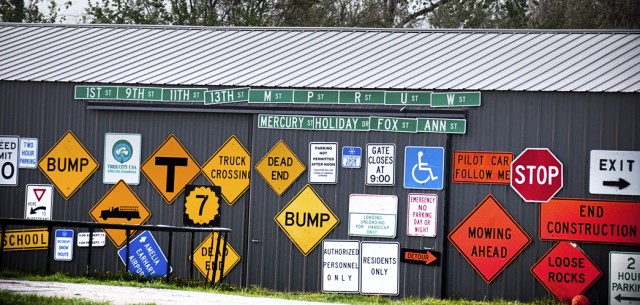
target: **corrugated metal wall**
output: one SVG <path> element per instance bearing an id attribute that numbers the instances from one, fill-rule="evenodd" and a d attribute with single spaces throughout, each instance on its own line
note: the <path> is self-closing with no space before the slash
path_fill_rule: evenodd
<path id="1" fill-rule="evenodd" d="M 463 297 L 473 299 L 496 298 L 528 300 L 548 295 L 548 291 L 531 275 L 530 269 L 555 243 L 538 239 L 539 204 L 524 202 L 508 185 L 454 184 L 448 178 L 443 191 L 423 191 L 438 194 L 438 232 L 435 238 L 408 237 L 406 233 L 407 195 L 416 191 L 402 188 L 402 170 L 406 145 L 446 147 L 446 169 L 451 169 L 452 153 L 459 150 L 512 152 L 515 158 L 526 147 L 547 147 L 564 163 L 564 186 L 557 196 L 571 198 L 599 198 L 640 202 L 639 196 L 609 196 L 588 194 L 589 152 L 594 149 L 640 151 L 640 106 L 637 94 L 590 93 L 496 92 L 482 92 L 482 106 L 466 109 L 467 133 L 463 135 L 394 133 L 390 132 L 349 132 L 258 129 L 256 114 L 212 113 L 194 109 L 177 108 L 172 111 L 150 104 L 143 110 L 111 110 L 87 107 L 87 102 L 73 100 L 73 84 L 0 82 L 1 134 L 38 138 L 40 158 L 68 130 L 72 130 L 102 166 L 104 150 L 104 134 L 108 132 L 141 133 L 143 161 L 171 134 L 175 134 L 201 166 L 232 135 L 236 135 L 253 157 L 250 190 L 232 206 L 222 205 L 222 226 L 232 228 L 229 242 L 241 256 L 241 262 L 230 272 L 227 282 L 237 286 L 256 285 L 279 290 L 298 291 L 319 291 L 321 287 L 321 244 L 305 257 L 273 220 L 277 213 L 308 183 L 306 171 L 281 197 L 277 195 L 255 170 L 255 164 L 280 140 L 284 140 L 303 163 L 308 164 L 309 142 L 337 142 L 339 146 L 360 146 L 365 150 L 368 143 L 392 143 L 396 145 L 395 187 L 365 186 L 365 165 L 358 169 L 338 168 L 338 185 L 311 185 L 341 221 L 327 239 L 348 239 L 349 193 L 390 194 L 398 196 L 397 238 L 351 238 L 363 240 L 397 241 L 405 248 L 430 248 L 443 252 L 442 266 L 423 266 L 401 263 L 400 296 Z M 487 194 L 492 194 L 532 238 L 532 243 L 490 284 L 486 284 L 447 239 L 447 235 Z M 91 221 L 89 211 L 112 186 L 102 184 L 101 167 L 67 202 L 56 192 L 53 205 L 53 219 Z M 143 175 L 139 185 L 131 187 L 153 213 L 147 224 L 182 225 L 184 195 L 179 196 L 171 206 L 166 203 Z M 24 218 L 25 184 L 50 183 L 40 171 L 20 169 L 19 187 L 0 187 L 0 217 Z M 606 304 L 608 251 L 638 251 L 638 247 L 579 243 L 580 247 L 605 273 L 587 293 L 591 300 Z M 5 267 L 27 270 L 45 270 L 46 251 L 5 252 Z M 108 240 L 107 247 L 96 249 L 94 261 L 96 271 L 120 271 L 124 269 L 116 254 L 116 249 Z M 187 277 L 190 267 L 188 256 L 189 238 L 176 235 L 174 242 L 173 264 L 177 276 Z M 84 273 L 87 249 L 76 248 L 73 263 L 52 262 L 52 270 L 77 273 Z M 210 185 L 206 177 L 200 174 L 192 184 Z M 166 247 L 168 236 L 154 233 L 161 246 Z M 295 112 L 304 110 L 279 106 L 274 110 Z M 343 106 L 326 106 L 333 111 Z M 205 237 L 196 236 L 196 244 Z"/>

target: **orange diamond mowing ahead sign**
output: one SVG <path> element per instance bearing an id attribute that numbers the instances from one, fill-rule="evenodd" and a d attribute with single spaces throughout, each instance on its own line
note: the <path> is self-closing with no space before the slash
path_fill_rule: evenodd
<path id="1" fill-rule="evenodd" d="M 181 194 L 185 187 L 195 179 L 200 172 L 200 166 L 176 137 L 172 133 L 143 164 L 141 168 L 143 173 L 164 199 L 164 200 L 170 204 Z"/>
<path id="2" fill-rule="evenodd" d="M 42 158 L 38 164 L 38 166 L 45 176 L 49 179 L 64 198 L 68 200 L 91 175 L 96 171 L 99 166 L 98 162 L 94 158 L 70 130 L 65 133 L 65 134 Z"/>
<path id="3" fill-rule="evenodd" d="M 222 195 L 229 205 L 233 205 L 239 197 L 243 195 L 249 187 L 250 182 L 251 162 L 250 154 L 234 134 L 220 147 L 202 167 L 203 174 L 213 185 L 221 187 Z"/>
<path id="4" fill-rule="evenodd" d="M 192 262 L 206 279 L 209 281 L 213 281 L 213 271 L 216 270 L 216 275 L 215 282 L 218 282 L 222 276 L 220 271 L 222 263 L 222 258 L 219 254 L 217 257 L 217 267 L 216 264 L 216 249 L 218 249 L 218 232 L 211 233 L 205 239 L 195 250 L 192 256 Z M 235 267 L 240 260 L 240 256 L 232 246 L 228 243 L 226 243 L 226 248 L 223 252 L 225 255 L 224 268 L 223 272 L 225 276 Z M 220 242 L 224 245 L 224 238 L 220 235 Z"/>
<path id="5" fill-rule="evenodd" d="M 448 236 L 449 240 L 483 279 L 489 284 L 531 243 L 531 239 L 527 234 L 497 200 L 493 195 L 489 194 Z"/>
<path id="6" fill-rule="evenodd" d="M 150 218 L 151 214 L 147 207 L 126 183 L 122 179 L 109 190 L 98 203 L 96 203 L 89 213 L 92 219 L 98 223 L 115 224 L 126 224 L 139 225 L 143 224 Z M 126 243 L 126 231 L 118 229 L 103 229 L 106 234 L 116 247 L 120 248 Z M 131 231 L 132 237 L 136 231 Z"/>
<path id="7" fill-rule="evenodd" d="M 297 179 L 306 169 L 306 167 L 286 144 L 282 139 L 256 164 L 255 168 L 258 172 L 278 195 L 281 196 Z"/>
<path id="8" fill-rule="evenodd" d="M 308 183 L 276 216 L 275 220 L 282 229 L 301 252 L 306 256 L 316 247 L 318 243 L 328 235 L 330 231 L 338 225 L 339 219 Z"/>

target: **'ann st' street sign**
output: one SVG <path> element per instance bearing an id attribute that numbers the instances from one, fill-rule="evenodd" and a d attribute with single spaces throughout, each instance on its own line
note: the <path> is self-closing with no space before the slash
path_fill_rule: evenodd
<path id="1" fill-rule="evenodd" d="M 609 305 L 640 305 L 640 253 L 636 252 L 619 252 L 611 251 L 609 255 Z"/>
<path id="2" fill-rule="evenodd" d="M 582 294 L 602 276 L 602 272 L 594 262 L 575 244 L 566 241 L 562 241 L 553 246 L 531 269 L 531 271 L 538 281 L 552 294 L 561 302 L 566 304 L 570 303 L 574 296 Z"/>
<path id="3" fill-rule="evenodd" d="M 624 244 L 631 245 L 640 245 L 640 236 L 638 232 L 640 225 L 640 203 L 634 202 L 593 200 L 581 199 L 559 199 L 555 198 L 544 204 L 540 205 L 540 219 L 539 234 L 541 240 L 565 240 L 598 243 Z"/>
<path id="4" fill-rule="evenodd" d="M 142 165 L 142 172 L 161 195 L 167 203 L 171 204 L 182 192 L 185 186 L 192 182 L 199 174 L 201 170 L 197 162 L 191 155 L 180 141 L 172 134 L 170 135 Z"/>
<path id="5" fill-rule="evenodd" d="M 497 200 L 493 195 L 489 194 L 448 236 L 450 241 L 482 278 L 489 284 L 531 243 L 531 238 Z"/>
<path id="6" fill-rule="evenodd" d="M 329 207 L 315 191 L 311 185 L 307 185 L 274 217 L 275 221 L 301 252 L 306 256 L 316 247 L 318 243 L 328 235 L 339 223 L 339 219 Z"/>
<path id="7" fill-rule="evenodd" d="M 98 168 L 99 164 L 71 131 L 67 131 L 63 137 L 44 155 L 38 164 L 38 166 L 45 176 L 49 179 L 64 198 L 68 200 L 78 189 Z"/>
<path id="8" fill-rule="evenodd" d="M 248 151 L 236 136 L 232 135 L 211 157 L 202 167 L 203 174 L 212 184 L 221 187 L 222 196 L 229 205 L 233 205 L 248 189 L 250 184 L 251 162 L 251 157 Z"/>
<path id="9" fill-rule="evenodd" d="M 594 194 L 629 195 L 636 196 L 640 196 L 640 151 L 621 151 L 599 150 L 592 150 L 590 156 L 590 164 L 589 193 Z"/>

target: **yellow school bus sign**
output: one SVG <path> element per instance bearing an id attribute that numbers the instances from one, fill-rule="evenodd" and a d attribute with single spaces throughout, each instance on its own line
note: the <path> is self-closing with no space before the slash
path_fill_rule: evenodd
<path id="1" fill-rule="evenodd" d="M 204 277 L 209 281 L 213 281 L 213 271 L 216 270 L 216 275 L 215 282 L 217 283 L 220 279 L 222 275 L 220 271 L 222 262 L 222 255 L 217 255 L 217 267 L 216 264 L 216 249 L 218 249 L 218 232 L 211 233 L 205 239 L 195 250 L 192 256 L 192 262 Z M 225 254 L 225 258 L 223 274 L 225 276 L 237 265 L 240 260 L 240 256 L 232 246 L 228 243 L 226 243 L 226 247 L 223 252 Z M 220 242 L 224 244 L 224 238 L 220 237 Z"/>
<path id="2" fill-rule="evenodd" d="M 213 185 L 221 187 L 222 196 L 229 205 L 233 205 L 246 191 L 249 187 L 250 183 L 251 161 L 250 154 L 234 134 L 220 147 L 202 167 L 203 174 Z"/>
<path id="3" fill-rule="evenodd" d="M 258 172 L 275 192 L 280 196 L 285 192 L 306 169 L 306 167 L 286 144 L 283 140 L 280 140 L 258 163 L 255 168 Z"/>
<path id="4" fill-rule="evenodd" d="M 301 252 L 306 256 L 328 235 L 330 231 L 338 225 L 339 219 L 308 183 L 276 216 L 275 220 L 281 228 Z"/>
<path id="5" fill-rule="evenodd" d="M 99 164 L 73 133 L 69 130 L 42 158 L 38 163 L 38 167 L 51 182 L 67 201 L 78 189 L 98 168 Z"/>

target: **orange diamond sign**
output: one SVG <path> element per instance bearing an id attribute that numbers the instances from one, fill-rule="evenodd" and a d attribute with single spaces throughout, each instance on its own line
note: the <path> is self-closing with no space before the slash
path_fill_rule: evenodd
<path id="1" fill-rule="evenodd" d="M 338 225 L 339 219 L 308 183 L 276 216 L 275 220 L 281 228 L 304 255 L 308 255 L 317 245 L 322 240 L 328 235 L 330 231 Z"/>
<path id="2" fill-rule="evenodd" d="M 258 172 L 275 192 L 280 196 L 289 188 L 306 169 L 306 167 L 286 144 L 282 139 L 256 164 L 255 168 Z"/>
<path id="3" fill-rule="evenodd" d="M 98 223 L 115 224 L 126 224 L 139 225 L 143 224 L 150 218 L 151 214 L 149 210 L 146 206 L 127 184 L 121 180 L 111 188 L 95 206 L 91 209 L 89 213 L 92 219 Z M 103 229 L 106 234 L 116 247 L 121 248 L 126 242 L 126 231 L 117 229 Z M 136 232 L 132 231 L 131 236 Z"/>
<path id="4" fill-rule="evenodd" d="M 164 199 L 170 204 L 179 196 L 187 185 L 196 178 L 200 171 L 200 166 L 181 143 L 174 135 L 170 135 L 143 164 L 141 168 L 143 173 Z"/>
<path id="5" fill-rule="evenodd" d="M 526 247 L 531 243 L 531 239 L 527 234 L 497 200 L 493 195 L 489 194 L 448 236 L 449 240 L 483 279 L 487 283 L 491 283 Z"/>
<path id="6" fill-rule="evenodd" d="M 49 179 L 64 198 L 68 200 L 91 175 L 96 171 L 99 166 L 98 162 L 94 158 L 71 131 L 67 131 L 63 137 L 42 157 L 38 164 L 38 166 L 45 176 Z"/>
<path id="7" fill-rule="evenodd" d="M 202 170 L 204 175 L 213 185 L 221 187 L 222 195 L 229 205 L 233 205 L 239 197 L 243 195 L 249 187 L 250 182 L 251 160 L 249 153 L 236 136 L 231 136 L 211 157 L 203 166 Z"/>
<path id="8" fill-rule="evenodd" d="M 219 238 L 217 232 L 214 232 L 207 237 L 195 250 L 193 254 L 192 259 L 194 265 L 208 281 L 213 281 L 213 272 L 216 271 L 215 283 L 220 280 L 222 275 L 220 271 L 222 263 L 222 255 L 216 255 L 216 249 L 218 249 L 218 237 L 220 240 L 220 242 L 224 244 L 224 239 L 221 235 Z M 225 253 L 225 257 L 223 273 L 225 277 L 240 261 L 240 256 L 232 246 L 228 243 L 226 243 L 226 249 L 220 249 L 221 252 Z M 217 267 L 216 264 L 216 258 L 217 260 Z"/>

